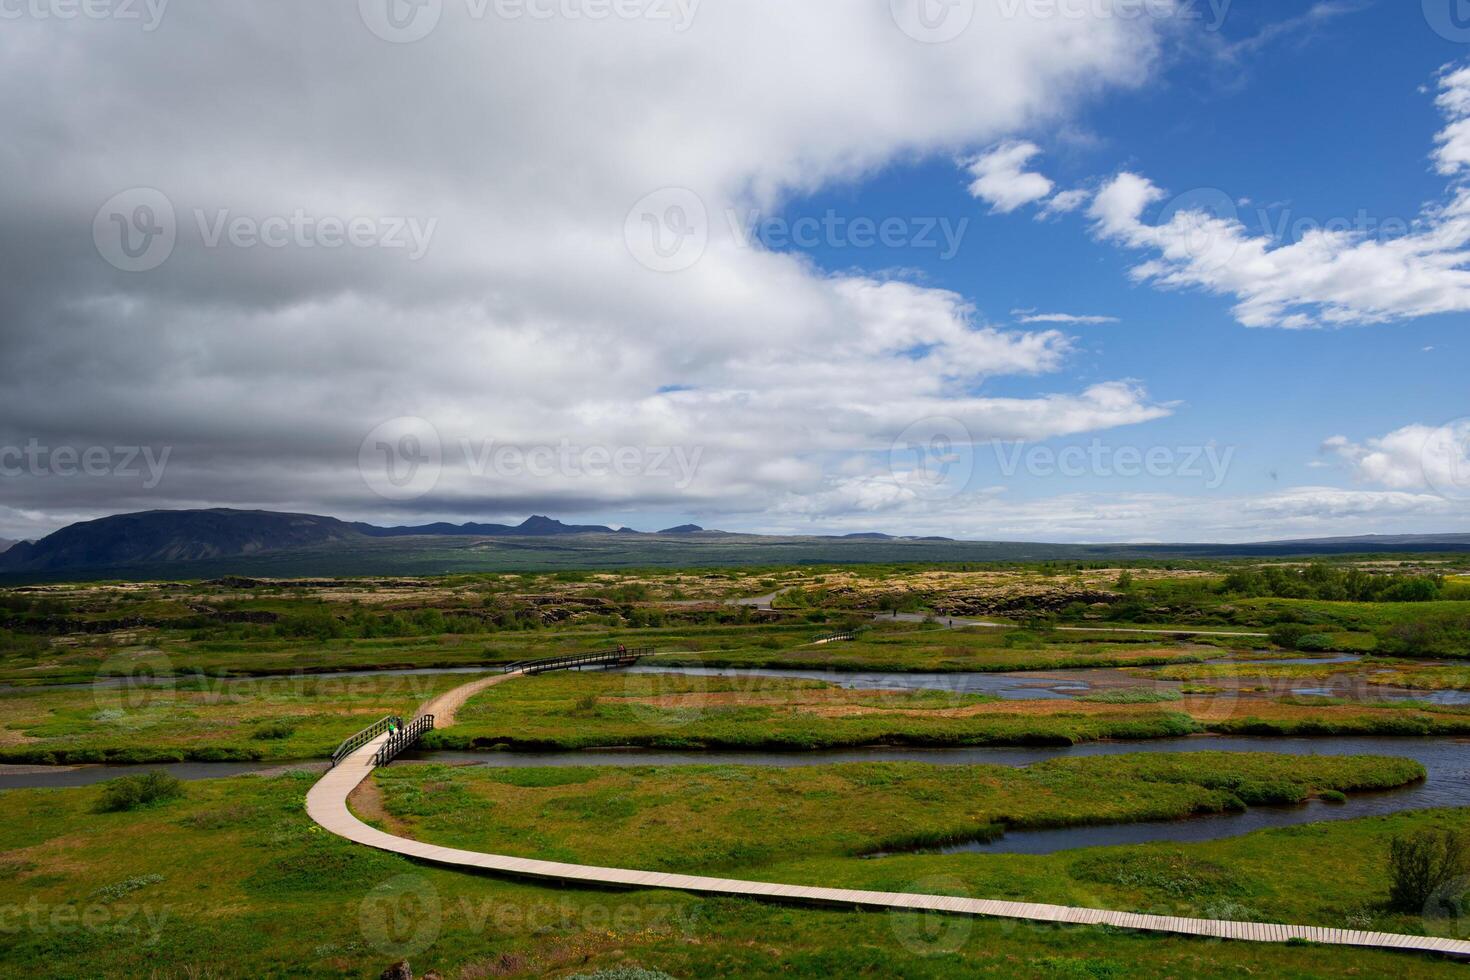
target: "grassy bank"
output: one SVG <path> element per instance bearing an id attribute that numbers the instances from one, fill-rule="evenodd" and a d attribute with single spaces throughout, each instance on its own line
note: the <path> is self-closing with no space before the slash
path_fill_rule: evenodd
<path id="1" fill-rule="evenodd" d="M 345 738 L 386 714 L 411 715 L 427 698 L 465 682 L 464 675 L 401 675 L 353 678 L 304 676 L 267 681 L 198 679 L 159 685 L 0 693 L 4 721 L 0 731 L 0 762 L 51 764 L 59 763 L 284 760 L 324 758 Z"/>
<path id="2" fill-rule="evenodd" d="M 1063 744 L 1107 738 L 1134 739 L 1178 736 L 1200 731 L 1200 726 L 1175 706 L 1123 706 L 1040 701 L 1002 702 L 992 696 L 944 691 L 854 691 L 819 682 L 767 677 L 719 677 L 677 674 L 591 674 L 545 675 L 499 686 L 473 699 L 460 711 L 454 728 L 432 733 L 427 743 L 433 747 L 545 749 L 621 745 L 673 748 L 757 748 L 797 750 L 879 744 L 944 745 L 1023 744 Z"/>
<path id="3" fill-rule="evenodd" d="M 455 727 L 431 733 L 426 744 L 441 748 L 572 749 L 612 745 L 681 748 L 801 750 L 887 744 L 926 746 L 1066 744 L 1103 739 L 1153 739 L 1208 732 L 1265 735 L 1470 735 L 1470 708 L 1409 703 L 1365 704 L 1318 698 L 1179 697 L 1147 689 L 1106 691 L 1089 699 L 1014 701 L 944 690 L 891 691 L 853 690 L 818 681 L 766 677 L 593 673 L 536 676 L 497 687 L 468 702 Z M 344 738 L 385 714 L 411 715 L 428 698 L 470 680 L 468 675 L 407 675 L 365 677 L 299 676 L 268 680 L 183 679 L 159 686 L 97 687 L 0 693 L 0 763 L 55 763 L 294 760 L 323 758 Z"/>
<path id="4" fill-rule="evenodd" d="M 1367 658 L 1362 661 L 1342 664 L 1204 664 L 1166 667 L 1156 675 L 1167 680 L 1232 679 L 1247 682 L 1253 679 L 1276 680 L 1321 684 L 1336 678 L 1347 677 L 1360 684 L 1396 687 L 1428 691 L 1470 689 L 1470 667 L 1463 665 L 1428 665 L 1414 661 L 1391 658 Z"/>
<path id="5" fill-rule="evenodd" d="M 685 978 L 715 975 L 810 977 L 856 976 L 1073 978 L 1238 977 L 1462 976 L 1463 966 L 1422 956 L 1284 945 L 1233 944 L 1112 931 L 913 915 L 793 908 L 658 892 L 606 892 L 554 889 L 437 869 L 338 840 L 313 828 L 301 805 L 311 777 L 253 777 L 188 784 L 184 797 L 146 810 L 94 813 L 102 788 L 0 792 L 0 909 L 5 915 L 4 963 L 14 973 L 62 978 L 125 975 L 161 977 L 372 977 L 405 955 L 419 974 L 434 968 L 451 980 L 584 974 L 634 965 Z M 1338 926 L 1355 923 L 1411 931 L 1453 929 L 1453 922 L 1399 919 L 1382 912 L 1381 853 L 1390 834 L 1432 824 L 1467 825 L 1463 812 L 1418 814 L 1262 833 L 1232 841 L 1164 848 L 1118 848 L 1040 858 L 968 855 L 895 857 L 875 860 L 821 857 L 766 867 L 767 878 L 1165 910 L 1250 910 L 1273 918 Z"/>
<path id="6" fill-rule="evenodd" d="M 767 865 L 804 857 L 857 855 L 997 837 L 1006 830 L 1171 819 L 1243 809 L 1251 805 L 1298 803 L 1322 791 L 1383 790 L 1421 780 L 1425 770 L 1413 760 L 1375 757 L 1293 757 L 1209 752 L 1177 756 L 1156 754 L 1053 760 L 1025 767 L 872 763 L 793 768 L 731 766 L 505 769 L 400 766 L 378 771 L 374 777 L 380 796 L 361 815 L 380 815 L 399 832 L 449 846 L 558 861 L 720 875 L 758 872 Z"/>
<path id="7" fill-rule="evenodd" d="M 1187 697 L 1179 701 L 1115 697 L 1090 702 L 1053 700 L 1013 701 L 947 691 L 852 691 L 817 682 L 764 677 L 716 677 L 670 674 L 585 674 L 542 676 L 499 686 L 469 701 L 454 728 L 431 734 L 429 745 L 444 748 L 572 749 L 616 745 L 669 748 L 808 749 L 884 744 L 935 746 L 1065 744 L 1102 739 L 1150 739 L 1202 733 L 1278 735 L 1470 735 L 1470 708 L 1399 703 L 1384 705 L 1341 704 L 1328 699 L 1256 700 L 1231 696 Z"/>

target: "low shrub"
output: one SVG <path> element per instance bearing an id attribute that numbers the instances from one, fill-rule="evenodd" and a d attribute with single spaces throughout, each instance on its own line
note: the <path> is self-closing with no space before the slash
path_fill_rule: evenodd
<path id="1" fill-rule="evenodd" d="M 1389 868 L 1390 876 L 1390 904 L 1398 910 L 1411 913 L 1423 913 L 1431 900 L 1441 898 L 1440 892 L 1449 884 L 1470 872 L 1470 832 L 1446 830 L 1422 830 L 1410 835 L 1393 839 L 1390 844 Z M 1454 900 L 1458 906 L 1460 900 L 1457 896 Z"/>
<path id="2" fill-rule="evenodd" d="M 252 733 L 251 738 L 255 740 L 283 740 L 291 737 L 296 731 L 293 721 L 279 720 L 260 725 Z"/>
<path id="3" fill-rule="evenodd" d="M 1312 634 L 1311 628 L 1297 623 L 1283 623 L 1272 628 L 1269 633 L 1271 642 L 1281 648 L 1294 651 L 1300 649 L 1300 644 L 1304 638 Z"/>
<path id="4" fill-rule="evenodd" d="M 116 812 L 133 810 L 179 798 L 184 795 L 184 787 L 179 779 L 165 772 L 156 770 L 145 774 L 120 777 L 105 783 L 96 808 L 98 812 Z"/>

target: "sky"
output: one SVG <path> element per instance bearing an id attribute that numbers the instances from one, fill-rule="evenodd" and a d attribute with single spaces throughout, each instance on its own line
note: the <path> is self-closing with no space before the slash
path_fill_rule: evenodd
<path id="1" fill-rule="evenodd" d="M 394 0 L 173 5 L 166 0 L 23 0 L 0 8 L 0 132 L 0 538 L 34 538 L 76 521 L 127 511 L 221 506 L 321 513 L 385 524 L 521 520 L 532 513 L 647 530 L 689 522 L 738 532 L 902 534 L 1076 542 L 1253 540 L 1353 534 L 1470 531 L 1470 412 L 1465 331 L 1470 304 L 1470 28 L 1457 0 Z"/>

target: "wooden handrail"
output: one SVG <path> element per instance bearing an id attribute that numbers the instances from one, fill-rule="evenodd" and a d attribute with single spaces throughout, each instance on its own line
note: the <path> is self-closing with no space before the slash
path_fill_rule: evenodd
<path id="1" fill-rule="evenodd" d="M 331 767 L 335 767 L 339 762 L 353 751 L 394 726 L 402 727 L 403 723 L 401 717 L 394 715 L 388 715 L 344 740 L 331 755 Z"/>
<path id="2" fill-rule="evenodd" d="M 559 657 L 528 661 L 521 661 L 507 665 L 502 670 L 506 673 L 520 673 L 531 675 L 552 671 L 602 665 L 617 666 L 629 665 L 642 658 L 653 654 L 653 648 L 632 649 L 608 651 L 590 654 L 566 655 Z"/>
<path id="3" fill-rule="evenodd" d="M 416 743 L 427 732 L 434 729 L 434 715 L 426 714 L 417 718 L 407 726 L 401 726 L 392 730 L 388 738 L 379 748 L 374 757 L 374 766 L 383 766 L 389 763 L 399 754 Z"/>

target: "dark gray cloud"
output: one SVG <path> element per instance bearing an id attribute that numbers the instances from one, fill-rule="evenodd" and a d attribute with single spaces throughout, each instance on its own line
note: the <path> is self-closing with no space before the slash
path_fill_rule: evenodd
<path id="1" fill-rule="evenodd" d="M 757 515 L 782 498 L 830 491 L 839 467 L 867 466 L 917 419 L 957 417 L 980 438 L 1054 435 L 1140 422 L 1166 413 L 1132 383 L 1020 400 L 975 397 L 985 377 L 1052 372 L 1071 352 L 1062 334 L 989 329 L 958 295 L 910 284 L 828 275 L 793 258 L 741 245 L 724 214 L 860 175 L 900 157 L 982 145 L 1074 110 L 1082 92 L 1143 82 L 1157 50 L 1152 24 L 1135 20 L 1007 19 L 984 4 L 958 40 L 933 46 L 903 33 L 884 4 L 759 0 L 694 6 L 683 31 L 659 20 L 506 20 L 474 15 L 480 5 L 445 0 L 437 29 L 414 44 L 389 43 L 365 27 L 359 3 L 260 1 L 236 5 L 168 4 L 156 29 L 117 19 L 9 20 L 0 39 L 1 108 L 0 222 L 0 446 L 170 452 L 158 482 L 114 471 L 63 477 L 44 467 L 0 476 L 0 535 L 35 534 L 77 518 L 141 507 L 266 506 L 361 515 L 485 518 L 533 510 L 650 512 L 683 506 Z M 692 481 L 644 469 L 614 474 L 477 472 L 462 446 L 563 444 L 650 453 L 675 445 L 701 457 Z M 446 454 L 432 490 L 408 499 L 375 491 L 361 470 L 362 443 L 380 424 L 404 416 L 429 420 Z M 675 272 L 636 234 L 669 218 L 670 187 L 692 195 L 700 255 Z"/>

